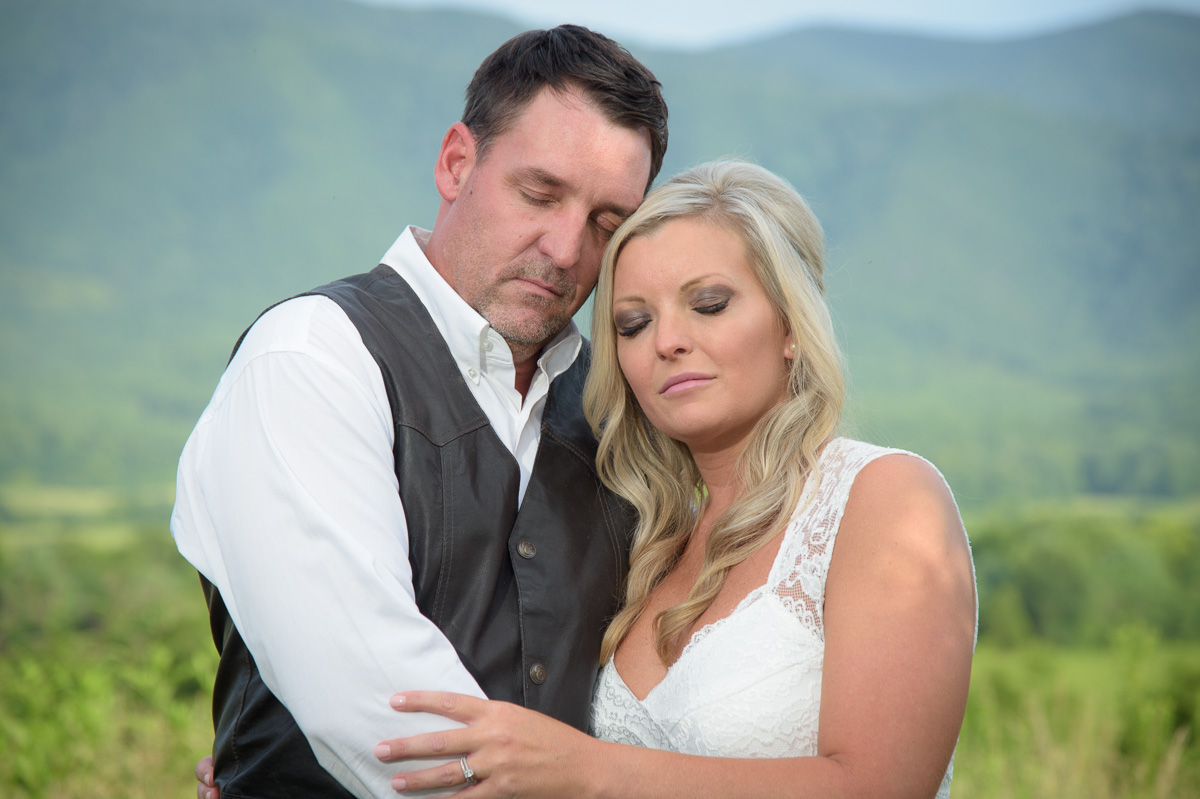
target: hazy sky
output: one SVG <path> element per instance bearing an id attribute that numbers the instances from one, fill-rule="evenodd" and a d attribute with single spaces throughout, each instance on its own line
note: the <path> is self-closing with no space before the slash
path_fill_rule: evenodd
<path id="1" fill-rule="evenodd" d="M 1020 35 L 1063 27 L 1137 9 L 1154 8 L 1182 10 L 1200 15 L 1200 0 L 1165 0 L 1161 2 L 1137 2 L 1133 0 L 604 0 L 585 2 L 562 0 L 356 0 L 416 7 L 448 7 L 489 11 L 538 28 L 565 22 L 575 22 L 593 27 L 622 41 L 674 47 L 696 47 L 748 38 L 764 32 L 810 24 L 835 23 L 954 36 L 989 37 Z"/>

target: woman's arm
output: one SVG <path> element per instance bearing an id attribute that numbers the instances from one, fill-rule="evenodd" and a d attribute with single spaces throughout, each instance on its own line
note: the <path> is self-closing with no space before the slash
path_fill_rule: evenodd
<path id="1" fill-rule="evenodd" d="M 541 715 L 513 705 L 435 692 L 400 694 L 399 710 L 437 713 L 467 724 L 467 728 L 384 742 L 376 752 L 382 761 L 465 753 L 479 783 L 463 792 L 463 797 L 660 797 L 698 799 L 709 797 L 928 797 L 935 794 L 954 748 L 965 707 L 975 632 L 974 579 L 967 542 L 951 493 L 935 470 L 921 459 L 891 454 L 866 465 L 855 482 L 835 544 L 826 586 L 825 619 L 826 644 L 817 757 L 776 759 L 709 758 L 602 742 Z M 464 783 L 459 763 L 398 776 L 399 791 Z"/>
<path id="2" fill-rule="evenodd" d="M 975 637 L 976 604 L 974 574 L 966 536 L 954 499 L 940 474 L 926 461 L 898 453 L 880 458 L 863 468 L 854 483 L 836 541 L 826 585 L 825 612 L 826 643 L 818 749 L 821 754 L 838 760 L 860 777 L 872 796 L 887 790 L 897 796 L 933 796 L 955 747 L 965 709 Z"/>

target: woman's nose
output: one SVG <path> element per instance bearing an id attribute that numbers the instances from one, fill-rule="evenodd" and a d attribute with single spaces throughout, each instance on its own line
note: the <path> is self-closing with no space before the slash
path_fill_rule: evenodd
<path id="1" fill-rule="evenodd" d="M 655 327 L 655 343 L 657 355 L 663 358 L 672 358 L 681 356 L 691 351 L 692 347 L 691 337 L 685 326 L 675 318 L 659 318 Z"/>

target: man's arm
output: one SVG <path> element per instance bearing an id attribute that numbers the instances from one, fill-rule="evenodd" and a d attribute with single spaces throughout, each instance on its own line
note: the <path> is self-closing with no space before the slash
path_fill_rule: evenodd
<path id="1" fill-rule="evenodd" d="M 263 317 L 247 336 L 183 452 L 172 530 L 182 554 L 217 587 L 267 686 L 292 714 L 322 765 L 357 796 L 390 796 L 393 768 L 374 759 L 373 747 L 381 740 L 449 726 L 435 717 L 398 718 L 386 700 L 397 690 L 432 688 L 483 695 L 446 638 L 416 607 L 409 561 L 407 529 L 392 462 L 392 421 L 379 370 L 349 320 L 334 303 L 319 297 L 286 302 Z"/>

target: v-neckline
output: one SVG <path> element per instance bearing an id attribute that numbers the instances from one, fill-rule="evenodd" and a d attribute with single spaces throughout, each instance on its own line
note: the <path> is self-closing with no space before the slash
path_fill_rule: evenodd
<path id="1" fill-rule="evenodd" d="M 805 479 L 805 485 L 802 491 L 800 500 L 790 516 L 782 532 L 779 547 L 774 557 L 765 582 L 749 591 L 728 614 L 705 625 L 693 632 L 677 658 L 667 668 L 662 678 L 652 686 L 645 696 L 640 698 L 626 683 L 617 666 L 615 653 L 610 659 L 609 664 L 621 685 L 639 704 L 644 705 L 671 676 L 676 667 L 692 649 L 712 631 L 736 615 L 749 604 L 752 598 L 764 593 L 775 577 L 782 556 L 786 548 L 787 538 L 792 529 L 815 498 L 814 493 L 819 490 L 819 483 L 813 486 L 811 472 Z M 823 445 L 817 457 L 818 469 L 823 464 L 831 446 L 840 438 L 835 436 Z M 825 470 L 821 470 L 822 477 Z"/>
<path id="2" fill-rule="evenodd" d="M 616 663 L 615 654 L 610 660 L 610 666 L 621 685 L 639 704 L 645 705 L 650 699 L 670 678 L 675 669 L 695 647 L 714 630 L 722 626 L 750 604 L 750 600 L 764 594 L 777 565 L 779 553 L 777 553 L 766 582 L 754 588 L 726 615 L 709 623 L 694 631 L 676 659 L 668 666 L 664 675 L 643 697 L 639 697 L 628 685 L 621 674 Z M 783 544 L 781 540 L 780 553 L 783 549 Z M 786 537 L 787 528 L 783 533 Z"/>

